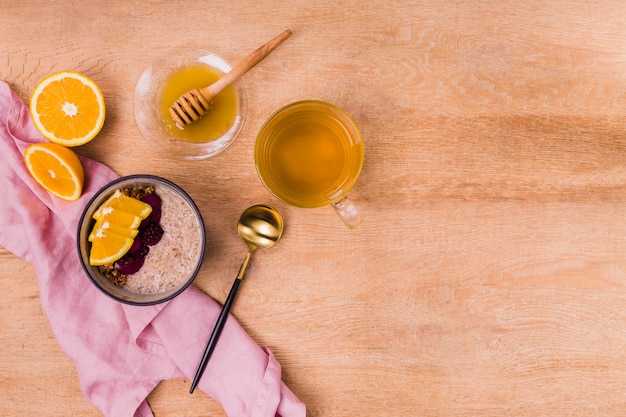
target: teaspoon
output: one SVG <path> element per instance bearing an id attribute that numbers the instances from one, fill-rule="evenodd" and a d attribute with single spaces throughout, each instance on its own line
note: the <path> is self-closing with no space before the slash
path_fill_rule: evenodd
<path id="1" fill-rule="evenodd" d="M 243 278 L 253 252 L 257 249 L 263 249 L 272 247 L 281 237 L 283 229 L 283 221 L 278 211 L 271 207 L 266 205 L 257 204 L 249 207 L 243 212 L 238 222 L 237 227 L 238 233 L 241 239 L 248 247 L 248 251 L 241 266 L 225 303 L 222 309 L 203 355 L 189 392 L 193 393 L 203 373 L 217 343 L 222 330 L 228 317 L 229 311 L 232 305 L 239 286 Z"/>

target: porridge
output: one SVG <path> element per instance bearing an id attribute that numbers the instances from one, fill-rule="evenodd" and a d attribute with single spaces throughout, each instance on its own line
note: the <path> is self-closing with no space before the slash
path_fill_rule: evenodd
<path id="1" fill-rule="evenodd" d="M 156 294 L 173 290 L 187 281 L 202 260 L 203 250 L 203 226 L 191 205 L 181 196 L 166 187 L 139 186 L 116 191 L 92 216 L 97 220 L 89 240 L 93 242 L 99 239 L 111 237 L 114 241 L 119 240 L 115 232 L 121 233 L 125 243 L 124 252 L 115 261 L 99 266 L 99 270 L 110 282 L 131 292 L 139 294 Z M 131 206 L 135 206 L 134 212 L 142 211 L 141 223 L 131 213 Z M 129 218 L 134 219 L 131 227 L 124 228 L 124 220 Z M 116 219 L 106 218 L 117 209 Z"/>
<path id="2" fill-rule="evenodd" d="M 144 294 L 168 291 L 184 281 L 186 281 L 196 268 L 202 251 L 202 237 L 201 226 L 192 208 L 182 197 L 164 188 L 157 188 L 156 193 L 161 199 L 161 217 L 159 222 L 163 230 L 163 234 L 158 244 L 151 246 L 142 267 L 136 272 L 127 276 L 125 288 L 131 291 Z"/>

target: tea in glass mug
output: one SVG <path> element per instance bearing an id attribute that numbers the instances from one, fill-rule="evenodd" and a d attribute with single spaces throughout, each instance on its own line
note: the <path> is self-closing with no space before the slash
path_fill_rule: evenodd
<path id="1" fill-rule="evenodd" d="M 309 209 L 331 204 L 348 227 L 352 228 L 360 225 L 361 219 L 353 203 L 347 198 L 347 194 L 357 181 L 363 162 L 363 143 L 359 132 L 353 120 L 341 109 L 329 103 L 313 100 L 294 102 L 278 110 L 268 119 L 259 132 L 255 147 L 255 162 L 258 174 L 266 187 L 274 196 L 288 204 Z"/>

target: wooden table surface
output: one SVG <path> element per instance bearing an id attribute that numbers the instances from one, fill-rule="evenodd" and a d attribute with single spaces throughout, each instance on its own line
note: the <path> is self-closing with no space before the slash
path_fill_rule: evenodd
<path id="1" fill-rule="evenodd" d="M 232 312 L 256 341 L 271 348 L 283 367 L 283 379 L 306 404 L 308 416 L 623 416 L 626 411 L 626 7 L 624 0 L 536 1 L 288 1 L 116 1 L 66 2 L 0 0 L 0 76 L 26 101 L 39 79 L 58 70 L 76 70 L 93 78 L 104 91 L 108 117 L 99 137 L 76 152 L 107 164 L 119 174 L 150 173 L 173 179 L 189 192 L 201 208 L 209 235 L 206 261 L 194 285 L 223 302 L 245 253 L 234 225 L 244 207 L 259 202 L 273 204 L 285 215 L 285 236 L 275 248 L 256 254 Z M 137 131 L 132 114 L 132 86 L 153 57 L 175 47 L 210 48 L 233 63 L 287 27 L 295 34 L 258 67 L 244 76 L 250 110 L 242 133 L 231 147 L 213 159 L 191 162 L 174 161 L 152 149 Z M 347 230 L 330 207 L 308 210 L 290 207 L 272 198 L 259 181 L 253 164 L 253 147 L 259 127 L 274 110 L 298 99 L 319 99 L 332 102 L 351 114 L 364 135 L 365 161 L 362 176 L 350 195 L 365 219 L 357 230 Z M 59 348 L 40 305 L 34 269 L 28 264 L 0 247 L 0 416 L 100 416 L 79 390 L 76 370 Z M 189 380 L 163 381 L 147 399 L 156 416 L 225 415 L 220 405 L 202 393 L 188 395 Z"/>

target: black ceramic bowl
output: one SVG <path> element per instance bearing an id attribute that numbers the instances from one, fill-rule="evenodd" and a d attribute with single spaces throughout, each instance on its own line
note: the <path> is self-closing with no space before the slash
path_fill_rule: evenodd
<path id="1" fill-rule="evenodd" d="M 77 245 L 81 264 L 88 277 L 95 286 L 108 296 L 123 303 L 134 305 L 151 305 L 161 303 L 176 297 L 190 285 L 199 271 L 203 261 L 206 239 L 203 220 L 195 203 L 184 190 L 172 182 L 163 178 L 151 175 L 131 175 L 114 180 L 99 190 L 88 203 L 80 219 L 77 234 Z M 163 237 L 157 245 L 150 247 L 150 251 L 141 270 L 135 274 L 128 275 L 127 285 L 119 286 L 110 281 L 101 271 L 99 267 L 90 265 L 89 257 L 91 243 L 87 240 L 95 222 L 91 215 L 116 191 L 137 186 L 152 186 L 162 200 L 162 216 L 160 222 L 164 231 Z"/>

